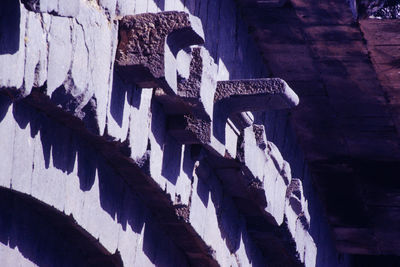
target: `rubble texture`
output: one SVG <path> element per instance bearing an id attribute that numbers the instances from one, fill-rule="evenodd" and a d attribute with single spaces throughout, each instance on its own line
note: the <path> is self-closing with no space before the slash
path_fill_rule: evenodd
<path id="1" fill-rule="evenodd" d="M 395 0 L 380 0 L 376 1 L 362 0 L 359 4 L 359 8 L 361 15 L 368 16 L 380 19 L 399 19 L 400 17 L 400 5 L 399 1 Z"/>
<path id="2" fill-rule="evenodd" d="M 176 79 L 177 79 L 173 66 L 177 64 L 174 61 L 174 56 L 180 50 L 191 45 L 201 44 L 204 42 L 201 25 L 192 25 L 197 23 L 190 22 L 189 14 L 182 12 L 171 11 L 167 12 L 152 14 L 148 13 L 132 16 L 127 16 L 122 19 L 120 23 L 120 29 L 119 42 L 116 57 L 117 68 L 124 80 L 135 83 L 141 87 L 163 87 L 168 93 L 173 94 L 177 91 Z"/>

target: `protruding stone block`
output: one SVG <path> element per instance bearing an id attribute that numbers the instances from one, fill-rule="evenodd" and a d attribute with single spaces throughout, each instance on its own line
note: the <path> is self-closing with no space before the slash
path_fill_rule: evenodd
<path id="1" fill-rule="evenodd" d="M 303 194 L 303 189 L 301 179 L 293 178 L 290 183 L 287 189 L 286 195 L 287 201 L 286 213 L 288 220 L 289 229 L 293 234 L 295 231 L 295 225 L 296 221 L 300 221 L 302 223 L 304 230 L 308 230 L 310 222 L 310 216 L 308 212 L 307 202 L 306 201 Z M 294 214 L 289 215 L 293 212 Z M 287 209 L 290 208 L 290 210 Z"/>
<path id="2" fill-rule="evenodd" d="M 178 95 L 190 105 L 194 115 L 205 120 L 209 121 L 211 120 L 214 102 L 213 100 L 217 84 L 216 79 L 217 67 L 206 49 L 202 47 L 197 47 L 192 49 L 192 59 L 190 65 L 190 73 L 187 79 L 182 78 L 178 83 Z"/>
<path id="3" fill-rule="evenodd" d="M 155 96 L 158 101 L 163 104 L 165 111 L 169 114 L 191 114 L 197 118 L 210 122 L 213 114 L 214 98 L 217 80 L 216 82 L 217 67 L 212 58 L 204 47 L 195 47 L 190 49 L 181 50 L 177 57 L 178 61 L 182 65 L 186 65 L 178 70 L 178 87 L 177 95 L 168 94 L 163 90 L 159 88 L 155 91 Z"/>
<path id="4" fill-rule="evenodd" d="M 210 123 L 200 119 L 198 119 L 191 115 L 184 115 L 180 116 L 170 116 L 168 119 L 168 132 L 176 139 L 180 142 L 184 144 L 208 144 L 210 141 L 211 132 L 210 134 L 211 128 Z"/>
<path id="5" fill-rule="evenodd" d="M 299 99 L 295 92 L 290 88 L 284 80 L 277 78 L 266 78 L 264 79 L 234 80 L 230 81 L 221 81 L 217 82 L 217 87 L 214 99 L 215 104 L 213 114 L 213 134 L 218 141 L 222 144 L 226 144 L 225 135 L 225 126 L 227 118 L 246 111 L 261 111 L 292 108 L 299 103 Z"/>
<path id="6" fill-rule="evenodd" d="M 295 92 L 292 90 L 284 80 L 277 78 L 268 78 L 264 79 L 237 80 L 227 81 L 221 81 L 217 83 L 217 88 L 214 99 L 215 105 L 223 105 L 224 111 L 230 114 L 248 111 L 262 111 L 274 109 L 282 109 L 291 108 L 299 104 L 299 99 Z"/>
<path id="7" fill-rule="evenodd" d="M 117 70 L 126 81 L 134 83 L 141 87 L 160 87 L 164 89 L 166 93 L 174 95 L 177 91 L 177 78 L 176 55 L 180 49 L 193 45 L 203 44 L 204 40 L 202 28 L 200 20 L 184 12 L 169 11 L 171 12 L 148 13 L 124 17 L 120 23 L 119 34 L 119 42 L 116 57 L 116 62 Z"/>

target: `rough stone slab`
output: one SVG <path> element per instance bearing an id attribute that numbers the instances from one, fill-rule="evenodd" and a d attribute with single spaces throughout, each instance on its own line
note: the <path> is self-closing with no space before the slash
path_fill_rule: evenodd
<path id="1" fill-rule="evenodd" d="M 217 84 L 217 89 L 214 98 L 215 103 L 212 130 L 212 136 L 215 137 L 217 143 L 226 144 L 225 124 L 228 117 L 233 114 L 248 111 L 263 111 L 277 109 L 287 109 L 296 106 L 299 102 L 299 98 L 289 86 L 283 80 L 276 78 L 269 79 L 255 79 L 245 80 L 219 81 Z"/>
<path id="2" fill-rule="evenodd" d="M 217 88 L 214 99 L 216 106 L 220 103 L 227 105 L 229 113 L 235 113 L 245 111 L 262 111 L 272 109 L 280 109 L 291 108 L 295 106 L 299 103 L 299 99 L 293 90 L 289 87 L 285 81 L 277 78 L 270 79 L 241 80 L 233 81 L 219 81 L 217 84 Z"/>
<path id="3" fill-rule="evenodd" d="M 210 143 L 211 139 L 210 140 L 211 132 L 211 127 L 210 123 L 194 117 L 190 115 L 184 115 L 182 116 L 173 116 L 169 117 L 168 122 L 168 132 L 173 136 L 180 142 L 184 144 L 206 144 Z"/>
<path id="4" fill-rule="evenodd" d="M 251 110 L 256 111 L 271 109 L 288 108 L 294 106 L 298 103 L 298 97 L 288 86 L 283 80 L 277 79 L 261 79 L 259 80 L 229 81 L 223 82 L 218 82 L 217 90 L 214 97 L 214 103 L 220 107 L 216 111 L 217 117 L 215 117 L 212 126 L 204 120 L 188 115 L 171 118 L 169 129 L 170 133 L 183 143 L 192 144 L 209 144 L 217 150 L 217 146 L 213 138 L 214 135 L 224 146 L 228 145 L 226 136 L 226 114 L 229 114 Z M 236 154 L 236 152 L 231 153 Z"/>
<path id="5" fill-rule="evenodd" d="M 120 24 L 120 39 L 117 52 L 116 59 L 117 68 L 122 77 L 127 81 L 135 83 L 141 87 L 161 87 L 170 94 L 176 94 L 177 90 L 177 79 L 175 57 L 177 52 L 181 49 L 188 46 L 198 44 L 202 44 L 204 41 L 201 23 L 195 18 L 186 13 L 182 12 L 170 11 L 172 12 L 149 13 L 138 15 L 124 17 Z"/>
<path id="6" fill-rule="evenodd" d="M 216 79 L 215 75 L 216 71 L 216 65 L 206 49 L 202 48 L 193 48 L 191 51 L 192 59 L 190 65 L 189 77 L 178 82 L 178 96 L 182 97 L 184 102 L 189 102 L 193 114 L 197 117 L 206 120 L 211 120 L 213 108 L 213 98 L 216 88 Z"/>

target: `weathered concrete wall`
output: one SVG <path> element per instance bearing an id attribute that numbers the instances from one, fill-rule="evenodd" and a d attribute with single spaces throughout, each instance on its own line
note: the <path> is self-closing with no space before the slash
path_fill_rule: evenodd
<path id="1" fill-rule="evenodd" d="M 0 30 L 0 120 L 1 149 L 0 174 L 1 186 L 14 194 L 22 193 L 24 201 L 39 200 L 51 210 L 74 218 L 74 223 L 89 240 L 99 240 L 92 250 L 104 256 L 118 258 L 112 263 L 117 266 L 119 256 L 124 266 L 186 266 L 197 258 L 225 266 L 277 266 L 265 252 L 263 242 L 254 237 L 258 232 L 252 226 L 259 218 L 251 214 L 244 214 L 245 207 L 238 207 L 243 192 L 236 193 L 229 186 L 233 182 L 224 180 L 233 171 L 244 167 L 228 162 L 220 165 L 196 145 L 183 145 L 168 133 L 169 112 L 154 97 L 153 88 L 140 88 L 127 82 L 113 69 L 118 41 L 118 24 L 122 16 L 168 10 L 182 10 L 200 18 L 204 29 L 205 46 L 215 63 L 216 80 L 221 81 L 268 76 L 260 57 L 233 1 L 134 1 L 69 1 L 67 5 L 62 1 L 21 1 L 6 0 L 2 12 Z M 296 229 L 282 230 L 294 243 L 301 262 L 308 266 L 338 266 L 338 260 L 329 235 L 329 230 L 312 188 L 305 163 L 286 122 L 287 113 L 268 112 L 266 119 L 256 114 L 256 122 L 266 125 L 265 148 L 259 148 L 251 127 L 237 131 L 234 125 L 223 127 L 226 133 L 223 151 L 235 158 L 241 151 L 237 146 L 244 139 L 244 165 L 250 176 L 258 179 L 255 194 L 261 191 L 265 200 L 262 213 L 268 214 L 272 227 L 269 233 L 274 241 L 279 225 L 296 225 Z M 47 233 L 30 243 L 10 234 L 6 227 L 0 225 L 3 235 L 1 253 L 7 254 L 10 262 L 20 262 L 19 253 L 34 264 L 41 266 L 53 258 L 40 258 L 34 252 L 37 244 Z M 288 218 L 292 208 L 286 195 L 292 176 L 303 179 L 304 195 L 301 199 L 301 212 L 307 213 L 307 199 L 311 217 L 311 230 L 297 224 L 298 214 Z M 193 240 L 208 248 L 206 260 L 190 250 L 190 244 L 179 244 L 181 228 L 189 229 Z M 152 205 L 153 190 L 155 203 L 162 195 L 166 206 L 175 208 L 179 222 L 173 224 L 159 219 L 162 212 Z M 58 235 L 51 244 L 72 245 L 75 239 L 68 243 Z M 144 185 L 135 183 L 142 175 L 152 180 Z M 252 164 L 252 153 L 260 154 L 259 164 Z M 4 215 L 5 225 L 19 225 Z M 178 60 L 180 66 L 187 64 L 184 56 Z M 15 251 L 15 255 L 7 253 L 10 248 Z M 16 246 L 10 242 L 11 237 L 15 238 Z M 127 160 L 119 163 L 118 158 Z"/>

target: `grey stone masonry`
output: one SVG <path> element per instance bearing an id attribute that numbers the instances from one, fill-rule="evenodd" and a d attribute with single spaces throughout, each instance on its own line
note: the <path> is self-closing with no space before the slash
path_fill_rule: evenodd
<path id="1" fill-rule="evenodd" d="M 18 208 L 0 208 L 0 260 L 6 257 L 10 266 L 17 266 L 27 261 L 32 265 L 69 266 L 69 262 L 76 261 L 78 266 L 132 266 L 315 266 L 317 249 L 310 231 L 313 226 L 304 187 L 292 178 L 292 166 L 269 137 L 270 126 L 283 139 L 289 138 L 276 122 L 265 127 L 259 123 L 258 112 L 288 110 L 300 103 L 298 97 L 286 82 L 278 78 L 260 78 L 269 76 L 240 16 L 240 12 L 234 1 L 90 0 L 28 0 L 18 1 L 6 0 L 0 18 L 0 188 L 0 205 L 7 200 Z M 46 250 L 55 244 L 46 257 L 37 252 L 41 242 Z M 62 252 L 69 245 L 73 248 L 70 261 Z M 41 222 L 48 217 L 49 229 L 56 229 L 48 232 Z M 29 241 L 30 233 L 35 233 L 36 239 Z M 32 221 L 30 228 L 22 221 Z M 322 221 L 316 227 L 326 227 Z M 16 210 L 21 211 L 20 217 L 15 215 Z"/>

